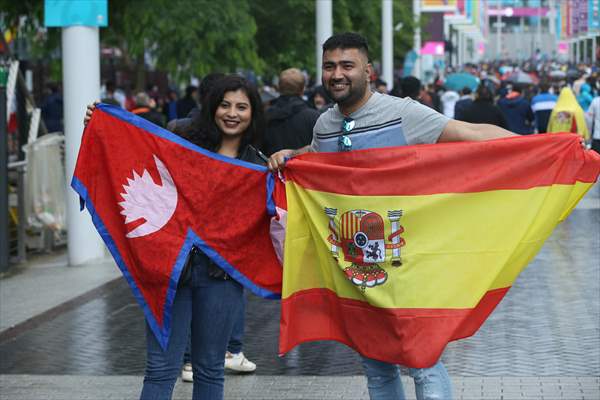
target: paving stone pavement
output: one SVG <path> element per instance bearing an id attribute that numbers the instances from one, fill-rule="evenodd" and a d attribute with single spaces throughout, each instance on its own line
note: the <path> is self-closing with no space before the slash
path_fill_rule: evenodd
<path id="1" fill-rule="evenodd" d="M 67 266 L 67 256 L 65 251 L 60 251 L 56 253 L 38 256 L 32 258 L 22 265 L 16 266 L 11 269 L 7 276 L 0 280 L 0 333 L 29 319 L 78 296 L 82 295 L 105 283 L 122 276 L 112 259 L 105 259 L 73 267 Z"/>
<path id="2" fill-rule="evenodd" d="M 141 378 L 137 376 L 29 375 L 0 375 L 0 387 L 8 389 L 0 391 L 0 400 L 68 400 L 75 399 L 82 400 L 137 399 L 141 389 Z M 227 376 L 225 387 L 225 400 L 293 400 L 300 399 L 323 400 L 368 400 L 366 381 L 362 376 L 332 377 L 306 376 Z M 453 399 L 458 400 L 484 400 L 488 399 L 509 400 L 598 400 L 599 377 L 523 377 L 519 378 L 487 377 L 453 377 Z M 192 385 L 178 381 L 173 394 L 173 400 L 190 400 L 192 393 Z M 404 376 L 402 380 L 408 400 L 416 399 L 412 380 Z"/>
<path id="3" fill-rule="evenodd" d="M 455 399 L 600 399 L 600 199 L 600 188 L 597 184 L 569 218 L 559 226 L 540 253 L 517 280 L 505 298 L 474 337 L 449 344 L 442 357 L 453 379 Z M 32 327 L 11 336 L 0 330 L 0 399 L 90 399 L 137 398 L 143 373 L 145 348 L 143 316 L 123 280 L 119 279 L 96 289 L 96 295 L 50 318 L 42 319 Z M 343 345 L 330 342 L 318 342 L 301 345 L 282 358 L 277 356 L 277 343 L 279 308 L 278 302 L 248 296 L 245 354 L 258 364 L 257 374 L 249 376 L 226 375 L 226 399 L 343 399 L 359 399 L 368 398 L 358 356 Z M 191 385 L 178 383 L 174 398 L 191 398 Z M 411 381 L 404 377 L 407 396 L 415 396 Z"/>

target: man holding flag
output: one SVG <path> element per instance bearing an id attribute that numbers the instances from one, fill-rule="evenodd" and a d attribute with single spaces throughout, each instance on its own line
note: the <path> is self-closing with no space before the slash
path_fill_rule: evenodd
<path id="1" fill-rule="evenodd" d="M 162 351 L 169 349 L 174 299 L 187 255 L 195 245 L 233 279 L 264 298 L 281 298 L 280 355 L 303 342 L 332 339 L 350 346 L 362 356 L 371 399 L 404 399 L 398 365 L 407 365 L 414 380 L 418 399 L 451 399 L 452 393 L 449 376 L 439 360 L 448 342 L 468 337 L 477 331 L 560 221 L 564 220 L 600 174 L 600 155 L 582 150 L 578 137 L 570 134 L 518 136 L 492 125 L 457 122 L 413 101 L 369 92 L 370 65 L 366 40 L 358 34 L 348 33 L 331 37 L 323 45 L 323 84 L 337 104 L 318 119 L 311 144 L 303 149 L 277 151 L 268 162 L 270 170 L 281 170 L 289 157 L 309 153 L 291 160 L 283 172 L 286 187 L 264 168 L 205 150 L 116 107 L 99 105 L 83 139 L 72 183 L 142 308 L 150 328 Z"/>
<path id="2" fill-rule="evenodd" d="M 323 45 L 322 80 L 324 87 L 337 104 L 320 116 L 314 128 L 312 145 L 296 150 L 283 150 L 272 155 L 269 161 L 269 169 L 274 170 L 283 169 L 287 159 L 308 152 L 333 152 L 442 142 L 481 141 L 507 137 L 515 135 L 502 128 L 487 124 L 473 124 L 451 119 L 409 98 L 398 98 L 383 94 L 371 92 L 369 83 L 373 68 L 369 60 L 368 45 L 365 38 L 355 33 L 345 33 L 332 36 Z M 404 399 L 404 394 L 397 365 L 362 356 L 364 369 L 368 380 L 370 399 Z M 418 399 L 451 399 L 452 393 L 450 379 L 443 364 L 439 360 L 430 368 L 410 368 L 409 373 L 414 379 Z"/>

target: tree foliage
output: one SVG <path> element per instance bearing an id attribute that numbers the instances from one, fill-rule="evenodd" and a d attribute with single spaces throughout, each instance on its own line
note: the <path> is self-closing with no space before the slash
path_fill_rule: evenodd
<path id="1" fill-rule="evenodd" d="M 238 69 L 252 69 L 260 71 L 263 65 L 257 54 L 254 38 L 257 27 L 250 13 L 247 1 L 231 0 L 221 0 L 217 2 L 209 0 L 181 0 L 177 1 L 163 0 L 145 0 L 143 8 L 138 1 L 120 2 L 112 2 L 109 17 L 109 28 L 102 31 L 103 44 L 119 47 L 130 63 L 145 63 L 144 54 L 150 55 L 156 62 L 157 67 L 168 71 L 178 77 L 201 76 L 212 71 L 234 71 Z"/>
<path id="2" fill-rule="evenodd" d="M 314 73 L 315 55 L 315 5 L 313 1 L 299 0 L 262 0 L 258 1 L 250 1 L 250 11 L 256 22 L 257 27 L 256 40 L 259 56 L 263 60 L 268 74 L 275 74 L 284 69 L 294 67 L 306 69 Z"/>
<path id="3" fill-rule="evenodd" d="M 285 68 L 296 67 L 308 70 L 311 74 L 315 72 L 315 2 L 307 0 L 128 0 L 109 0 L 109 27 L 100 29 L 102 46 L 119 48 L 123 56 L 123 63 L 142 71 L 150 59 L 157 68 L 168 71 L 175 80 L 187 80 L 190 75 L 201 76 L 212 71 L 230 72 L 251 69 L 258 73 L 275 74 Z M 372 60 L 380 60 L 381 48 L 381 0 L 333 0 L 334 32 L 355 31 L 365 35 L 370 43 Z M 40 50 L 39 55 L 59 48 L 60 31 L 56 29 L 39 29 L 43 24 L 43 2 L 36 0 L 1 0 L 0 20 L 9 26 L 16 26 L 23 15 L 27 16 L 25 25 L 21 27 L 20 34 L 25 35 Z M 394 32 L 394 51 L 397 67 L 411 46 L 414 25 L 410 1 L 396 0 L 394 4 L 394 25 L 401 23 L 401 29 Z"/>

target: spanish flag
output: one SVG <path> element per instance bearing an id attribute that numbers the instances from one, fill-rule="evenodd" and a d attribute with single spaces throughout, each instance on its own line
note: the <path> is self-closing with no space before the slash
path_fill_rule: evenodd
<path id="1" fill-rule="evenodd" d="M 575 134 L 557 134 L 516 137 L 483 142 L 455 143 L 363 150 L 341 153 L 311 153 L 291 160 L 286 167 L 287 226 L 285 243 L 280 342 L 280 353 L 284 354 L 300 343 L 319 340 L 333 340 L 346 344 L 366 357 L 416 368 L 429 367 L 437 361 L 448 342 L 473 335 L 505 295 L 518 275 L 538 252 L 557 224 L 565 218 L 596 180 L 600 171 L 600 155 L 582 148 Z"/>

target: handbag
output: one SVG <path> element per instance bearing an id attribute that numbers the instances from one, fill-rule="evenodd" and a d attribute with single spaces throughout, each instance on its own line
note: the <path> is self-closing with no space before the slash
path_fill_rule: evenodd
<path id="1" fill-rule="evenodd" d="M 190 286 L 192 281 L 192 270 L 194 262 L 192 258 L 200 256 L 200 251 L 196 247 L 192 247 L 192 249 L 189 254 L 183 269 L 178 283 L 178 287 Z M 212 260 L 208 259 L 207 268 L 207 274 L 211 279 L 220 280 L 229 280 L 230 276 L 221 268 L 215 263 Z"/>

